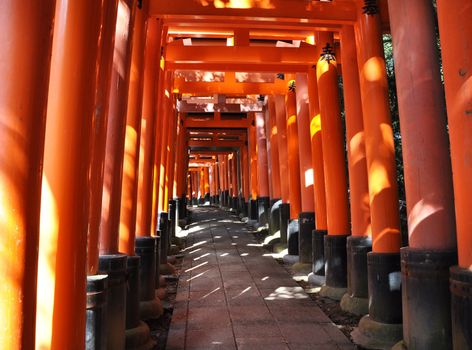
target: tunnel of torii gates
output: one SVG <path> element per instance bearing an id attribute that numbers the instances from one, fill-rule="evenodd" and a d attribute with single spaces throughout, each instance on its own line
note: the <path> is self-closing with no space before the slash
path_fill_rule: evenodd
<path id="1" fill-rule="evenodd" d="M 162 315 L 163 276 L 174 272 L 169 257 L 187 216 L 187 205 L 207 203 L 235 211 L 271 236 L 278 237 L 277 247 L 299 257 L 299 264 L 310 266 L 312 280 L 322 284 L 321 294 L 340 301 L 342 309 L 363 316 L 352 338 L 364 347 L 426 349 L 472 349 L 472 222 L 472 0 L 437 0 L 437 9 L 430 0 L 340 0 L 326 1 L 242 0 L 63 0 L 21 1 L 0 1 L 0 229 L 0 342 L 2 349 L 144 349 L 149 343 L 149 327 L 142 321 Z M 386 69 L 381 35 L 392 34 L 403 157 L 408 224 L 408 243 L 401 240 L 397 178 Z M 437 52 L 436 15 L 442 53 Z"/>

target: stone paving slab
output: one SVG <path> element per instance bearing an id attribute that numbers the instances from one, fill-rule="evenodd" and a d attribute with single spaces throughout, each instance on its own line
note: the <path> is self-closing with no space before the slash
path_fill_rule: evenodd
<path id="1" fill-rule="evenodd" d="M 314 349 L 321 350 L 354 350 L 355 347 L 318 307 L 291 277 L 257 242 L 246 225 L 240 222 L 236 216 L 220 209 L 210 207 L 192 208 L 193 223 L 188 227 L 187 247 L 184 251 L 183 270 L 180 276 L 172 320 L 168 336 L 167 350 L 247 349 L 292 350 Z"/>

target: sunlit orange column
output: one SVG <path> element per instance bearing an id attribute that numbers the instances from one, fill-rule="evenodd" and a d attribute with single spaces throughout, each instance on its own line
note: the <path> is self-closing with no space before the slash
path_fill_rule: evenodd
<path id="1" fill-rule="evenodd" d="M 286 112 L 285 101 L 284 96 L 280 95 L 274 96 L 276 112 L 276 119 L 277 135 L 279 150 L 279 166 L 280 174 L 281 192 L 281 196 L 283 203 L 289 203 L 289 183 L 287 173 L 288 175 L 288 164 L 287 137 L 286 130 L 287 132 L 286 119 Z"/>
<path id="2" fill-rule="evenodd" d="M 347 235 L 350 231 L 348 216 L 348 203 L 347 190 L 346 167 L 344 155 L 344 150 L 343 129 L 339 104 L 339 99 L 337 77 L 336 61 L 322 58 L 317 61 L 317 73 L 318 91 L 322 130 L 323 134 L 322 141 L 323 146 L 324 168 L 326 192 L 327 217 L 328 231 L 328 235 Z"/>
<path id="3" fill-rule="evenodd" d="M 170 199 L 173 199 L 173 179 L 175 171 L 175 160 L 176 146 L 175 148 L 176 140 L 177 122 L 178 120 L 174 106 L 174 100 L 172 94 L 169 103 L 170 115 L 168 127 L 169 132 L 167 145 L 166 150 L 166 165 L 165 188 L 165 192 L 164 201 L 165 205 L 168 205 Z"/>
<path id="4" fill-rule="evenodd" d="M 279 209 L 281 243 L 287 243 L 287 238 L 288 226 L 290 219 L 289 176 L 288 154 L 287 141 L 287 131 L 286 110 L 285 97 L 282 95 L 275 95 L 274 97 L 276 117 L 277 137 L 279 149 L 279 166 L 281 190 L 281 195 L 282 203 Z"/>
<path id="5" fill-rule="evenodd" d="M 256 112 L 255 115 L 256 128 L 257 146 L 257 166 L 258 194 L 259 197 L 269 197 L 268 165 L 268 159 L 266 141 L 265 117 L 263 112 Z"/>
<path id="6" fill-rule="evenodd" d="M 144 68 L 143 77 L 143 94 L 141 126 L 139 162 L 138 185 L 138 204 L 137 209 L 136 232 L 136 236 L 148 236 L 152 233 L 151 229 L 152 215 L 152 198 L 154 151 L 156 111 L 156 104 L 158 69 L 162 24 L 161 20 L 155 19 L 149 19 L 148 21 L 145 48 Z"/>
<path id="7" fill-rule="evenodd" d="M 381 253 L 394 252 L 399 252 L 400 244 L 398 198 L 395 163 L 393 136 L 389 108 L 387 77 L 381 37 L 380 17 L 377 13 L 372 15 L 361 13 L 359 22 L 356 28 L 356 38 L 364 125 L 369 183 L 369 193 L 371 208 L 371 215 L 373 246 L 373 251 Z"/>
<path id="8" fill-rule="evenodd" d="M 242 180 L 242 193 L 244 202 L 244 206 L 243 210 L 246 212 L 244 212 L 247 216 L 247 204 L 250 197 L 251 196 L 250 191 L 249 161 L 248 146 L 246 145 L 241 148 L 241 163 L 242 172 L 241 176 Z"/>
<path id="9" fill-rule="evenodd" d="M 311 264 L 313 260 L 312 255 L 312 232 L 315 228 L 314 199 L 314 186 L 313 169 L 311 149 L 310 120 L 308 85 L 307 73 L 296 73 L 296 80 L 297 123 L 299 147 L 299 161 L 301 200 L 301 211 L 299 214 L 299 263 Z"/>
<path id="10" fill-rule="evenodd" d="M 464 290 L 471 290 L 472 278 L 472 219 L 470 214 L 472 187 L 471 181 L 472 165 L 469 160 L 472 156 L 471 122 L 472 108 L 472 64 L 471 60 L 472 54 L 472 7 L 470 1 L 460 0 L 452 2 L 441 0 L 437 1 L 439 29 L 441 40 L 446 99 L 449 127 L 454 188 L 457 242 L 458 252 L 458 266 L 451 269 L 450 280 L 450 285 L 452 300 L 452 323 L 453 345 L 454 349 L 466 348 L 472 344 L 472 335 L 470 327 L 471 312 L 470 293 L 465 295 Z"/>
<path id="11" fill-rule="evenodd" d="M 203 168 L 204 174 L 204 197 L 206 197 L 206 195 L 210 193 L 210 180 L 209 167 L 205 167 Z"/>
<path id="12" fill-rule="evenodd" d="M 348 289 L 341 302 L 341 308 L 348 312 L 360 314 L 368 314 L 368 288 L 366 276 L 367 272 L 367 254 L 371 249 L 370 211 L 365 143 L 363 119 L 359 82 L 359 77 L 354 30 L 352 26 L 344 26 L 341 32 L 341 53 L 343 65 L 342 71 L 345 113 L 347 153 L 349 179 L 351 226 L 352 236 L 347 238 L 347 257 L 348 279 L 347 283 Z"/>
<path id="13" fill-rule="evenodd" d="M 276 200 L 281 199 L 280 170 L 279 158 L 278 133 L 276 121 L 276 115 L 275 102 L 273 96 L 268 96 L 268 109 L 269 121 L 268 125 L 270 145 L 270 149 L 269 156 L 271 160 L 270 167 L 272 182 L 272 199 Z"/>
<path id="14" fill-rule="evenodd" d="M 317 230 L 322 231 L 327 230 L 326 197 L 324 170 L 323 151 L 322 141 L 321 120 L 319 104 L 317 80 L 316 75 L 316 67 L 311 67 L 308 71 L 308 86 L 310 117 L 310 129 L 312 162 L 314 174 L 314 196 L 315 218 L 315 225 Z"/>
<path id="15" fill-rule="evenodd" d="M 295 77 L 291 75 L 287 75 L 288 81 L 288 89 L 286 97 L 287 149 L 288 170 L 289 178 L 290 217 L 291 220 L 298 219 L 299 214 L 301 211 L 301 200 L 300 191 L 301 187 L 300 182 L 299 153 L 299 144 L 298 137 L 297 116 L 296 91 Z"/>
<path id="16" fill-rule="evenodd" d="M 342 61 L 344 62 L 342 71 L 343 79 L 345 112 L 346 114 L 346 135 L 348 162 L 349 170 L 351 227 L 353 236 L 371 236 L 370 219 L 370 211 L 367 170 L 363 116 L 359 84 L 359 72 L 357 68 L 356 44 L 353 27 L 347 26 L 341 30 Z"/>
<path id="17" fill-rule="evenodd" d="M 147 11 L 147 2 L 144 2 L 141 9 L 137 8 L 135 16 L 135 24 L 133 32 L 133 44 L 131 60 L 130 82 L 129 83 L 125 144 L 123 166 L 122 190 L 120 216 L 119 239 L 119 251 L 129 255 L 134 255 L 134 245 L 136 229 L 136 221 L 137 199 L 140 142 L 141 126 L 141 118 L 144 76 L 144 55 L 146 35 Z"/>
<path id="18" fill-rule="evenodd" d="M 239 194 L 239 184 L 237 171 L 238 169 L 237 160 L 238 162 L 237 152 L 234 152 L 233 154 L 232 165 L 232 170 L 231 174 L 233 186 L 233 197 L 237 197 Z"/>
<path id="19" fill-rule="evenodd" d="M 369 315 L 361 319 L 358 329 L 353 334 L 354 338 L 358 334 L 376 339 L 382 337 L 381 333 L 374 334 L 370 332 L 371 326 L 380 329 L 386 327 L 392 329 L 396 337 L 401 338 L 401 292 L 399 288 L 392 288 L 393 284 L 400 285 L 400 262 L 399 251 L 401 242 L 400 231 L 398 197 L 392 124 L 391 124 L 387 77 L 383 48 L 381 23 L 377 3 L 367 4 L 358 2 L 358 21 L 355 27 L 356 45 L 358 62 L 366 148 L 370 206 L 371 212 L 372 250 L 368 255 Z"/>
<path id="20" fill-rule="evenodd" d="M 56 7 L 56 16 L 54 22 L 54 37 L 51 60 L 51 71 L 49 88 L 43 173 L 38 284 L 38 311 L 36 321 L 36 347 L 48 349 L 84 349 L 85 333 L 86 287 L 86 260 L 88 213 L 90 145 L 94 107 L 97 68 L 99 61 L 98 53 L 102 2 L 92 1 L 59 1 Z M 40 15 L 48 8 L 41 2 Z"/>
<path id="21" fill-rule="evenodd" d="M 160 148 L 156 148 L 156 155 L 160 150 L 160 157 L 155 157 L 155 170 L 159 176 L 155 178 L 155 182 L 158 184 L 157 191 L 153 193 L 158 198 L 157 207 L 158 213 L 167 212 L 167 203 L 165 203 L 165 191 L 166 177 L 168 153 L 168 144 L 170 136 L 170 124 L 172 120 L 171 99 L 170 83 L 171 77 L 171 72 L 165 71 L 164 75 L 165 77 L 162 94 L 158 104 L 163 107 L 161 107 L 162 114 L 158 114 L 158 118 L 162 118 L 162 129 L 161 127 L 162 136 L 158 142 L 160 141 Z M 157 211 L 153 211 L 153 217 L 156 217 Z"/>
<path id="22" fill-rule="evenodd" d="M 95 100 L 95 109 L 92 124 L 93 135 L 91 147 L 92 151 L 89 171 L 90 175 L 89 218 L 87 256 L 87 272 L 90 276 L 96 274 L 98 270 L 99 250 L 99 237 L 102 209 L 103 182 L 108 115 L 110 84 L 110 79 L 113 66 L 113 61 L 114 43 L 118 0 L 111 0 L 104 3 L 104 10 L 102 13 L 103 23 L 101 35 L 100 52 L 99 50 L 100 59 L 97 76 L 97 84 Z"/>
<path id="23" fill-rule="evenodd" d="M 43 154 L 52 35 L 51 31 L 54 15 L 54 1 L 34 2 L 27 5 L 14 1 L 3 1 L 0 5 L 0 37 L 2 44 L 0 51 L 0 74 L 2 81 L 0 88 L 0 139 L 1 151 L 0 190 L 1 194 L 0 207 L 0 226 L 2 234 L 0 240 L 0 275 L 3 276 L 0 288 L 0 307 L 2 314 L 0 321 L 0 344 L 6 349 L 33 349 L 35 336 L 36 292 L 41 186 L 41 170 L 43 159 Z"/>
<path id="24" fill-rule="evenodd" d="M 401 128 L 405 186 L 408 215 L 409 247 L 402 248 L 403 273 L 404 337 L 405 344 L 425 348 L 435 346 L 439 348 L 452 348 L 449 282 L 449 266 L 457 264 L 453 187 L 448 135 L 446 125 L 445 103 L 440 74 L 433 3 L 425 0 L 411 2 L 401 0 L 394 3 L 389 1 L 389 12 L 393 43 L 400 124 Z M 435 277 L 411 276 L 411 271 L 418 263 L 422 264 L 421 271 L 429 271 Z M 405 51 L 414 44 L 415 51 Z M 415 31 L 410 31 L 412 24 L 416 27 Z M 431 331 L 424 332 L 425 327 Z M 437 273 L 440 268 L 441 274 Z M 435 320 L 433 325 L 431 319 Z"/>
<path id="25" fill-rule="evenodd" d="M 114 254 L 119 252 L 119 232 L 121 200 L 125 134 L 126 130 L 126 118 L 130 69 L 131 65 L 132 41 L 132 29 L 134 25 L 135 3 L 131 0 L 118 6 L 118 16 L 115 34 L 115 44 L 113 60 L 113 68 L 111 76 L 111 84 L 108 117 L 104 176 L 103 183 L 102 208 L 102 215 L 100 231 L 100 254 Z"/>
<path id="26" fill-rule="evenodd" d="M 248 130 L 249 142 L 250 170 L 250 191 L 251 195 L 248 201 L 248 217 L 252 220 L 257 220 L 257 203 L 258 189 L 257 156 L 257 136 L 255 120 Z"/>

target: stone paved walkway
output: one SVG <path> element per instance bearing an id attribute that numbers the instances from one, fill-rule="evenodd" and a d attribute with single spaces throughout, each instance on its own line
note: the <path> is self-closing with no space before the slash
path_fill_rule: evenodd
<path id="1" fill-rule="evenodd" d="M 168 337 L 167 350 L 188 349 L 231 349 L 268 350 L 291 349 L 297 350 L 308 349 L 326 350 L 331 349 L 355 349 L 355 347 L 316 305 L 283 268 L 255 241 L 246 224 L 240 222 L 238 218 L 220 209 L 207 207 L 193 209 L 193 223 L 189 226 L 187 246 L 177 292 L 176 302 Z"/>

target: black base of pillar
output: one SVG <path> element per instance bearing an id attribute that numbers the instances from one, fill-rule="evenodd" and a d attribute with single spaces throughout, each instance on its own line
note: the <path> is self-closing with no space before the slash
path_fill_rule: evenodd
<path id="1" fill-rule="evenodd" d="M 451 301 L 453 349 L 456 350 L 472 348 L 472 271 L 455 266 L 450 269 L 450 279 Z"/>
<path id="2" fill-rule="evenodd" d="M 299 262 L 303 264 L 312 264 L 312 232 L 315 227 L 315 217 L 314 212 L 301 212 L 299 215 Z"/>
<path id="3" fill-rule="evenodd" d="M 140 297 L 140 259 L 142 259 L 138 256 L 128 256 L 127 261 L 127 283 L 126 306 L 126 330 L 135 328 L 139 325 L 140 321 L 139 305 Z"/>
<path id="4" fill-rule="evenodd" d="M 137 237 L 135 241 L 135 254 L 141 258 L 141 262 L 139 268 L 140 279 L 139 298 L 140 301 L 144 301 L 153 300 L 155 295 L 155 283 L 156 274 L 155 276 L 156 264 L 156 239 L 153 237 Z"/>
<path id="5" fill-rule="evenodd" d="M 415 349 L 452 349 L 451 321 L 451 300 L 449 288 L 449 268 L 457 263 L 457 255 L 455 251 L 426 251 L 406 247 L 401 249 L 403 324 L 403 338 L 406 346 Z"/>
<path id="6" fill-rule="evenodd" d="M 210 193 L 206 193 L 204 196 L 204 202 L 206 203 L 208 202 L 209 204 L 210 200 Z"/>
<path id="7" fill-rule="evenodd" d="M 282 204 L 282 200 L 278 199 L 271 199 L 270 217 L 269 220 L 269 234 L 272 235 L 276 233 L 278 231 L 280 231 L 280 205 Z"/>
<path id="8" fill-rule="evenodd" d="M 400 261 L 400 253 L 381 253 L 371 252 L 367 254 L 368 272 L 369 308 L 369 315 L 364 316 L 360 321 L 358 327 L 351 334 L 355 343 L 369 349 L 390 349 L 401 340 L 403 336 L 402 327 L 401 282 Z"/>
<path id="9" fill-rule="evenodd" d="M 324 242 L 324 238 L 327 234 L 327 230 L 312 230 L 312 250 L 313 248 L 312 257 L 312 270 L 314 275 L 321 276 L 325 276 L 325 263 Z"/>
<path id="10" fill-rule="evenodd" d="M 169 235 L 168 228 L 169 224 L 168 219 L 168 213 L 166 212 L 160 212 L 159 215 L 158 226 L 158 230 L 160 233 L 160 263 L 163 264 L 167 264 L 167 259 L 170 239 L 169 241 Z"/>
<path id="11" fill-rule="evenodd" d="M 232 197 L 231 205 L 231 209 L 232 209 L 237 212 L 238 212 L 238 206 L 239 200 L 237 196 L 233 196 L 235 197 Z"/>
<path id="12" fill-rule="evenodd" d="M 175 239 L 175 235 L 176 215 L 176 201 L 172 199 L 170 199 L 168 203 L 168 217 L 169 225 L 168 223 L 169 231 L 169 245 L 173 240 L 174 237 Z"/>
<path id="13" fill-rule="evenodd" d="M 250 198 L 248 204 L 249 210 L 248 208 L 249 215 L 249 219 L 252 220 L 258 220 L 258 211 L 257 200 L 251 199 Z"/>
<path id="14" fill-rule="evenodd" d="M 225 190 L 224 193 L 224 201 L 223 206 L 227 208 L 230 206 L 230 197 L 229 190 Z"/>
<path id="15" fill-rule="evenodd" d="M 368 291 L 367 268 L 367 255 L 372 249 L 372 241 L 370 237 L 358 236 L 349 236 L 347 239 L 347 292 L 343 297 L 340 304 L 341 308 L 345 311 L 357 315 L 363 315 L 368 314 Z"/>
<path id="16" fill-rule="evenodd" d="M 298 246 L 299 248 L 299 224 L 298 219 L 293 219 L 295 220 L 291 220 L 288 226 L 287 235 L 287 240 L 288 254 L 291 255 L 299 255 Z"/>
<path id="17" fill-rule="evenodd" d="M 288 238 L 288 228 L 290 220 L 290 204 L 288 203 L 281 203 L 279 208 L 280 212 L 280 239 L 282 244 L 287 244 Z"/>
<path id="18" fill-rule="evenodd" d="M 258 211 L 258 221 L 260 225 L 264 225 L 268 224 L 269 220 L 270 210 L 270 198 L 268 197 L 258 197 L 257 201 Z"/>
<path id="19" fill-rule="evenodd" d="M 326 281 L 319 294 L 335 300 L 341 300 L 347 289 L 347 258 L 346 241 L 349 235 L 329 235 L 329 234 L 324 237 L 325 269 Z"/>
<path id="20" fill-rule="evenodd" d="M 152 237 L 155 241 L 155 280 L 154 278 L 155 284 L 155 290 L 159 289 L 160 285 L 160 254 L 161 250 L 160 237 L 160 233 L 161 232 L 157 231 L 157 236 Z"/>
<path id="21" fill-rule="evenodd" d="M 124 349 L 125 345 L 126 313 L 126 297 L 127 291 L 126 280 L 127 256 L 122 254 L 115 254 L 111 255 L 101 255 L 99 258 L 99 274 L 108 274 L 107 305 L 107 325 L 106 329 L 107 343 L 107 349 L 111 350 L 118 349 Z"/>
<path id="22" fill-rule="evenodd" d="M 381 253 L 371 252 L 367 254 L 368 272 L 368 286 L 370 302 L 369 309 L 370 318 L 378 322 L 390 324 L 402 324 L 402 318 L 401 281 L 400 253 Z"/>
<path id="23" fill-rule="evenodd" d="M 107 293 L 108 275 L 95 275 L 87 277 L 86 327 L 86 331 L 85 350 L 97 350 L 106 349 L 107 340 L 106 333 L 106 315 Z"/>

